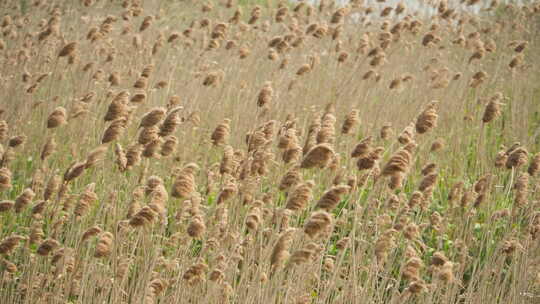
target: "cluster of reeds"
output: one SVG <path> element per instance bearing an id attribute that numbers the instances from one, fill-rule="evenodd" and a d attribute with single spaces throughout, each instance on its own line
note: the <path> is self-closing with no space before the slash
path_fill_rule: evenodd
<path id="1" fill-rule="evenodd" d="M 254 4 L 231 1 L 85 1 L 5 1 L 0 22 L 0 247 L 0 303 L 510 303 L 526 303 L 540 297 L 540 186 L 539 106 L 540 3 L 518 5 L 464 0 L 458 4 L 443 0 L 424 5 L 434 14 L 424 19 L 403 2 L 370 4 L 354 0 L 342 6 L 332 1 Z M 468 11 L 481 8 L 475 16 Z"/>

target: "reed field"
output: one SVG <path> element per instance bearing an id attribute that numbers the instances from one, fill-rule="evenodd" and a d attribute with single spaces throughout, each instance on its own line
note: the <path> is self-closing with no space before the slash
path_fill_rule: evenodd
<path id="1" fill-rule="evenodd" d="M 312 3 L 269 0 L 123 0 L 5 0 L 0 3 L 0 304 L 31 303 L 160 304 L 171 303 L 385 303 L 540 304 L 540 2 L 505 3 L 471 0 L 422 3 L 434 13 L 426 15 L 402 2 L 352 0 L 345 5 L 327 0 Z"/>

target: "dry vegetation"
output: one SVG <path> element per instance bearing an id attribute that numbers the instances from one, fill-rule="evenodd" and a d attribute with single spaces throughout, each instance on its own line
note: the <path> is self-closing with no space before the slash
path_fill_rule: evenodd
<path id="1" fill-rule="evenodd" d="M 230 1 L 25 1 L 1 1 L 0 80 L 0 303 L 508 303 L 538 303 L 540 299 L 540 137 L 540 4 L 504 5 L 468 0 L 456 5 L 442 1 L 433 4 L 437 14 L 423 20 L 402 3 L 390 7 L 382 0 L 368 7 L 359 0 L 341 8 L 326 0 L 317 5 L 265 2 L 258 6 Z M 467 15 L 461 8 L 484 4 L 481 15 Z"/>

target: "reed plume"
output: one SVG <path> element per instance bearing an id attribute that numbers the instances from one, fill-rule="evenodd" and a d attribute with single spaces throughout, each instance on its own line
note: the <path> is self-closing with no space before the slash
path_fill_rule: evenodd
<path id="1" fill-rule="evenodd" d="M 320 208 L 328 212 L 332 211 L 340 202 L 342 196 L 350 191 L 350 186 L 342 185 L 338 185 L 340 186 L 335 186 L 325 192 L 316 204 L 315 208 Z"/>
<path id="2" fill-rule="evenodd" d="M 303 183 L 297 185 L 291 192 L 288 198 L 286 203 L 285 208 L 296 212 L 300 211 L 306 208 L 307 205 L 312 198 L 312 190 L 315 184 L 313 180 L 310 180 Z"/>
<path id="3" fill-rule="evenodd" d="M 61 107 L 57 107 L 49 116 L 47 120 L 47 128 L 55 128 L 62 125 L 67 123 L 67 112 L 65 108 Z"/>
<path id="4" fill-rule="evenodd" d="M 317 145 L 310 149 L 304 157 L 301 163 L 301 168 L 311 168 L 316 167 L 323 168 L 327 166 L 331 160 L 335 153 L 332 147 L 329 144 L 323 143 Z"/>
<path id="5" fill-rule="evenodd" d="M 212 143 L 216 146 L 219 145 L 227 144 L 230 133 L 230 121 L 229 119 L 225 119 L 223 123 L 219 124 L 214 131 L 211 136 Z"/>
<path id="6" fill-rule="evenodd" d="M 436 101 L 432 101 L 420 114 L 417 118 L 415 126 L 417 134 L 423 134 L 427 132 L 436 126 L 438 117 L 435 107 L 438 102 Z"/>
<path id="7" fill-rule="evenodd" d="M 314 238 L 323 232 L 328 227 L 332 224 L 333 220 L 331 215 L 325 211 L 318 211 L 314 212 L 306 222 L 304 226 L 304 231 L 310 238 Z"/>

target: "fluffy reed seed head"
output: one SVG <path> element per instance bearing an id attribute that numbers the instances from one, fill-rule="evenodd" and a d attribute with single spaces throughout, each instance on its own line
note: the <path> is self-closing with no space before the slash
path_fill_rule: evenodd
<path id="1" fill-rule="evenodd" d="M 375 243 L 374 249 L 376 258 L 379 265 L 383 265 L 387 258 L 390 250 L 395 246 L 395 236 L 397 232 L 395 229 L 388 229 L 381 234 Z"/>
<path id="2" fill-rule="evenodd" d="M 434 141 L 433 142 L 430 148 L 430 152 L 436 152 L 444 148 L 445 144 L 445 143 L 444 139 L 440 138 L 439 138 Z"/>
<path id="3" fill-rule="evenodd" d="M 0 120 L 0 142 L 2 142 L 6 139 L 8 135 L 9 127 L 8 123 L 4 120 Z"/>
<path id="4" fill-rule="evenodd" d="M 430 174 L 438 172 L 437 171 L 437 164 L 435 163 L 428 163 L 422 168 L 421 173 L 424 176 L 426 176 Z"/>
<path id="5" fill-rule="evenodd" d="M 123 117 L 122 117 L 113 121 L 107 128 L 104 133 L 102 137 L 101 143 L 104 144 L 114 141 L 119 139 L 119 138 L 124 132 L 127 125 L 127 119 Z"/>
<path id="6" fill-rule="evenodd" d="M 335 139 L 335 129 L 336 117 L 333 115 L 333 110 L 324 114 L 321 120 L 321 126 L 317 134 L 316 138 L 317 144 L 327 143 L 330 144 L 334 143 Z"/>
<path id="7" fill-rule="evenodd" d="M 92 237 L 97 235 L 101 233 L 102 231 L 102 229 L 98 226 L 93 226 L 84 231 L 83 235 L 82 233 L 81 241 L 84 242 Z"/>
<path id="8" fill-rule="evenodd" d="M 326 211 L 320 210 L 321 211 L 316 211 L 312 213 L 310 217 L 306 222 L 304 226 L 304 232 L 311 238 L 315 238 L 322 233 L 332 224 L 333 220 L 332 215 Z"/>
<path id="9" fill-rule="evenodd" d="M 223 147 L 223 154 L 222 159 L 220 163 L 219 172 L 222 175 L 227 174 L 232 175 L 236 170 L 239 164 L 235 156 L 234 150 L 231 146 L 227 145 Z"/>
<path id="10" fill-rule="evenodd" d="M 204 280 L 205 272 L 207 271 L 208 267 L 204 262 L 200 261 L 200 262 L 194 264 L 189 267 L 183 275 L 182 278 L 187 281 L 190 285 L 193 285 L 203 281 Z"/>
<path id="11" fill-rule="evenodd" d="M 291 255 L 290 260 L 292 264 L 298 265 L 312 261 L 316 256 L 322 249 L 319 245 L 313 242 L 310 242 L 305 246 L 301 249 L 297 250 Z"/>
<path id="12" fill-rule="evenodd" d="M 55 141 L 54 137 L 50 137 L 46 140 L 48 141 L 43 145 L 40 155 L 40 159 L 43 161 L 45 160 L 55 152 L 57 145 L 56 141 Z"/>
<path id="13" fill-rule="evenodd" d="M 508 155 L 504 149 L 500 151 L 499 151 L 495 157 L 494 165 L 496 168 L 500 168 L 504 167 L 507 161 L 508 157 Z"/>
<path id="14" fill-rule="evenodd" d="M 26 237 L 19 235 L 11 235 L 11 236 L 4 238 L 0 243 L 0 254 L 8 256 L 18 245 L 20 241 L 26 240 Z"/>
<path id="15" fill-rule="evenodd" d="M 51 238 L 46 240 L 41 243 L 37 250 L 38 255 L 42 256 L 46 256 L 58 247 L 61 244 L 56 240 Z"/>
<path id="16" fill-rule="evenodd" d="M 528 162 L 528 152 L 525 148 L 521 147 L 517 147 L 519 148 L 514 149 L 508 153 L 508 157 L 506 161 L 505 165 L 507 169 L 517 168 L 520 167 Z"/>
<path id="17" fill-rule="evenodd" d="M 355 147 L 351 153 L 351 157 L 354 158 L 363 158 L 367 156 L 368 156 L 371 151 L 371 146 L 373 142 L 373 138 L 372 136 L 368 136 L 360 141 Z"/>
<path id="18" fill-rule="evenodd" d="M 27 188 L 16 198 L 15 202 L 14 209 L 16 213 L 21 213 L 31 202 L 35 196 L 35 194 L 33 190 L 29 188 Z"/>
<path id="19" fill-rule="evenodd" d="M 469 86 L 473 88 L 477 88 L 479 86 L 487 79 L 488 75 L 487 73 L 483 71 L 479 71 L 474 74 L 473 75 L 469 83 Z"/>
<path id="20" fill-rule="evenodd" d="M 130 102 L 135 104 L 139 104 L 144 103 L 147 97 L 146 93 L 141 91 L 136 91 L 134 95 L 131 97 Z"/>
<path id="21" fill-rule="evenodd" d="M 273 271 L 277 270 L 285 261 L 289 256 L 289 248 L 292 242 L 293 236 L 296 230 L 295 228 L 290 228 L 282 232 L 273 248 L 272 253 L 270 259 L 270 263 Z"/>
<path id="22" fill-rule="evenodd" d="M 165 117 L 166 113 L 166 109 L 162 107 L 157 107 L 152 109 L 148 112 L 144 114 L 139 125 L 140 128 L 149 128 L 154 126 L 161 122 L 161 120 Z"/>
<path id="23" fill-rule="evenodd" d="M 127 159 L 126 154 L 123 148 L 120 144 L 121 143 L 116 143 L 114 152 L 116 157 L 115 162 L 117 165 L 120 172 L 124 172 L 126 170 L 127 166 Z"/>
<path id="24" fill-rule="evenodd" d="M 171 110 L 170 110 L 160 127 L 159 136 L 164 137 L 171 135 L 175 132 L 177 127 L 181 124 L 181 120 L 178 114 L 182 109 L 182 107 L 178 107 Z"/>
<path id="25" fill-rule="evenodd" d="M 78 217 L 81 217 L 85 215 L 89 212 L 92 205 L 96 202 L 97 202 L 98 198 L 97 194 L 95 193 L 95 189 L 96 183 L 92 183 L 87 185 L 84 191 L 80 196 L 79 200 L 74 210 L 74 214 Z"/>
<path id="26" fill-rule="evenodd" d="M 381 158 L 383 153 L 384 153 L 384 148 L 382 147 L 376 147 L 371 151 L 364 157 L 359 158 L 356 163 L 358 170 L 370 170 L 376 168 L 376 166 L 378 162 Z"/>
<path id="27" fill-rule="evenodd" d="M 187 228 L 187 232 L 190 237 L 197 239 L 201 239 L 206 231 L 206 225 L 204 221 L 203 215 L 199 209 L 199 205 L 201 200 L 200 193 L 193 193 L 191 200 L 191 206 L 190 213 L 193 215 Z"/>
<path id="28" fill-rule="evenodd" d="M 299 161 L 302 157 L 303 149 L 298 143 L 297 141 L 292 141 L 288 146 L 283 152 L 282 156 L 282 160 L 287 164 Z"/>
<path id="29" fill-rule="evenodd" d="M 342 126 L 341 131 L 342 134 L 350 134 L 359 123 L 360 122 L 359 115 L 359 110 L 355 109 L 353 109 L 346 117 Z"/>
<path id="30" fill-rule="evenodd" d="M 339 186 L 334 186 L 325 192 L 316 204 L 316 208 L 322 209 L 328 212 L 332 211 L 341 201 L 341 196 L 349 192 L 351 188 L 346 185 L 337 185 Z"/>
<path id="31" fill-rule="evenodd" d="M 288 170 L 282 178 L 279 185 L 279 190 L 284 191 L 293 187 L 300 183 L 302 179 L 298 165 Z"/>
<path id="32" fill-rule="evenodd" d="M 451 283 L 456 281 L 454 274 L 453 267 L 454 269 L 454 263 L 447 261 L 440 267 L 438 267 L 436 272 L 437 274 L 438 279 L 445 283 Z"/>
<path id="33" fill-rule="evenodd" d="M 482 119 L 483 123 L 488 123 L 492 121 L 501 115 L 501 105 L 503 105 L 499 102 L 501 101 L 503 97 L 502 93 L 496 93 L 490 100 L 486 106 L 484 112 Z"/>
<path id="34" fill-rule="evenodd" d="M 324 168 L 329 164 L 333 157 L 335 153 L 332 147 L 329 144 L 323 143 L 315 146 L 308 151 L 301 163 L 300 168 L 311 168 L 315 167 Z"/>
<path id="35" fill-rule="evenodd" d="M 418 191 L 414 191 L 411 195 L 410 200 L 409 198 L 408 205 L 409 209 L 413 209 L 416 207 L 414 206 L 422 205 L 424 200 L 424 196 L 422 192 Z"/>
<path id="36" fill-rule="evenodd" d="M 127 148 L 126 155 L 127 162 L 126 165 L 126 169 L 130 170 L 129 169 L 139 164 L 141 160 L 141 155 L 143 151 L 144 146 L 140 144 L 136 143 L 134 143 Z"/>
<path id="37" fill-rule="evenodd" d="M 527 205 L 528 201 L 529 187 L 529 181 L 530 177 L 528 173 L 524 172 L 526 173 L 521 173 L 516 180 L 515 184 L 514 185 L 515 194 L 514 199 L 514 205 L 520 208 L 522 208 Z"/>
<path id="38" fill-rule="evenodd" d="M 312 194 L 313 188 L 315 184 L 313 180 L 309 180 L 296 186 L 291 192 L 288 198 L 286 203 L 285 208 L 296 212 L 303 210 L 307 206 L 309 202 L 312 198 Z"/>
<path id="39" fill-rule="evenodd" d="M 59 53 L 58 52 L 58 57 L 63 57 L 70 56 L 74 54 L 77 48 L 78 44 L 78 42 L 74 41 L 75 42 L 71 42 L 63 46 Z"/>
<path id="40" fill-rule="evenodd" d="M 427 285 L 424 280 L 419 279 L 417 280 L 412 281 L 404 291 L 403 294 L 409 294 L 416 295 L 427 291 L 428 290 Z"/>
<path id="41" fill-rule="evenodd" d="M 16 148 L 22 145 L 26 142 L 27 137 L 24 135 L 18 135 L 10 138 L 8 142 L 8 147 L 12 148 Z M 5 155 L 4 156 L 5 158 Z"/>
<path id="42" fill-rule="evenodd" d="M 15 203 L 14 201 L 4 200 L 2 201 L 0 201 L 0 213 L 2 212 L 6 212 L 12 209 Z"/>
<path id="43" fill-rule="evenodd" d="M 432 101 L 420 114 L 417 118 L 415 126 L 417 134 L 423 134 L 427 132 L 433 128 L 436 127 L 437 123 L 438 115 L 435 108 L 438 102 L 436 101 Z"/>
<path id="44" fill-rule="evenodd" d="M 230 134 L 230 119 L 226 119 L 222 122 L 224 123 L 219 124 L 213 132 L 211 136 L 211 140 L 214 146 L 216 146 L 220 145 L 227 144 Z"/>
<path id="45" fill-rule="evenodd" d="M 147 88 L 148 84 L 148 78 L 144 77 L 141 77 L 137 79 L 133 86 L 134 88 L 139 89 L 143 89 L 143 90 Z"/>
<path id="46" fill-rule="evenodd" d="M 70 182 L 76 178 L 80 176 L 81 176 L 84 171 L 86 166 L 86 162 L 75 162 L 65 171 L 64 176 L 64 182 L 66 183 Z"/>
<path id="47" fill-rule="evenodd" d="M 142 128 L 139 132 L 138 141 L 138 143 L 144 146 L 158 139 L 159 137 L 158 132 L 159 134 L 159 127 L 155 125 L 154 126 L 146 127 Z"/>
<path id="48" fill-rule="evenodd" d="M 392 127 L 393 126 L 389 123 L 387 123 L 381 127 L 380 134 L 381 139 L 386 140 L 391 136 L 393 132 Z"/>
<path id="49" fill-rule="evenodd" d="M 216 200 L 216 204 L 219 205 L 224 203 L 229 200 L 238 192 L 238 188 L 237 184 L 233 181 L 228 181 L 219 193 Z"/>
<path id="50" fill-rule="evenodd" d="M 166 225 L 168 220 L 167 217 L 167 204 L 169 196 L 164 186 L 163 181 L 160 177 L 156 176 L 150 176 L 147 181 L 145 192 L 149 199 L 148 206 L 157 213 L 160 217 L 161 223 Z"/>
<path id="51" fill-rule="evenodd" d="M 176 178 L 175 182 L 173 183 L 173 187 L 171 195 L 176 198 L 190 198 L 193 193 L 194 193 L 196 189 L 195 178 L 195 174 L 200 168 L 194 163 L 189 163 L 183 168 Z"/>
<path id="52" fill-rule="evenodd" d="M 399 134 L 398 138 L 398 142 L 404 145 L 409 144 L 409 143 L 414 141 L 414 137 L 415 133 L 414 132 L 415 128 L 415 124 L 413 123 L 411 123 L 411 124 L 404 128 L 404 130 Z"/>
<path id="53" fill-rule="evenodd" d="M 106 257 L 110 255 L 112 251 L 113 247 L 114 235 L 110 232 L 103 232 L 100 237 L 97 244 L 96 245 L 94 253 L 94 257 L 99 258 Z"/>
<path id="54" fill-rule="evenodd" d="M 436 173 L 432 173 L 425 175 L 420 184 L 418 189 L 425 194 L 430 193 L 433 188 L 434 188 L 437 181 L 438 175 L 438 173 L 434 172 Z"/>
<path id="55" fill-rule="evenodd" d="M 136 213 L 130 218 L 129 223 L 132 227 L 140 227 L 147 226 L 153 223 L 157 215 L 150 207 L 146 206 L 144 206 Z"/>
<path id="56" fill-rule="evenodd" d="M 49 116 L 47 120 L 47 128 L 52 129 L 50 128 L 55 128 L 62 125 L 67 123 L 67 112 L 65 108 L 63 107 L 57 107 Z"/>
<path id="57" fill-rule="evenodd" d="M 391 176 L 397 173 L 407 173 L 410 167 L 412 160 L 412 156 L 411 151 L 416 147 L 416 143 L 410 143 L 404 147 L 399 150 L 393 155 L 391 157 L 384 167 L 381 173 L 384 176 Z"/>
<path id="58" fill-rule="evenodd" d="M 16 265 L 13 263 L 5 259 L 3 259 L 2 262 L 3 267 L 7 272 L 11 274 L 16 273 L 18 269 Z"/>
<path id="59" fill-rule="evenodd" d="M 175 153 L 177 144 L 178 144 L 178 140 L 176 136 L 171 135 L 166 137 L 165 138 L 163 144 L 162 144 L 160 152 L 162 157 L 167 157 Z"/>
<path id="60" fill-rule="evenodd" d="M 142 156 L 148 158 L 160 158 L 161 154 L 160 155 L 160 150 L 164 141 L 163 140 L 162 138 L 157 138 L 145 145 L 142 154 Z"/>
<path id="61" fill-rule="evenodd" d="M 270 82 L 266 82 L 263 87 L 260 91 L 257 98 L 257 106 L 260 107 L 264 107 L 268 106 L 269 103 L 271 103 L 273 96 L 273 92 L 272 83 Z"/>
<path id="62" fill-rule="evenodd" d="M 262 221 L 262 212 L 260 207 L 261 207 L 263 203 L 259 201 L 260 202 L 255 202 L 253 207 L 251 208 L 246 217 L 245 223 L 248 229 L 253 231 L 257 231 Z"/>
<path id="63" fill-rule="evenodd" d="M 91 151 L 87 156 L 85 163 L 85 169 L 88 169 L 96 166 L 99 162 L 103 161 L 103 158 L 107 150 L 107 146 L 99 146 Z"/>
<path id="64" fill-rule="evenodd" d="M 402 274 L 404 279 L 411 281 L 414 281 L 420 279 L 420 270 L 424 267 L 423 263 L 421 259 L 417 257 L 410 257 L 406 262 L 404 266 Z"/>
<path id="65" fill-rule="evenodd" d="M 533 177 L 537 175 L 540 170 L 540 153 L 536 153 L 533 157 L 531 161 L 527 170 L 527 171 L 531 177 Z"/>
<path id="66" fill-rule="evenodd" d="M 57 193 L 60 187 L 60 185 L 62 181 L 60 176 L 56 175 L 53 175 L 49 180 L 45 188 L 43 195 L 43 199 L 47 201 L 49 201 L 55 193 Z"/>

